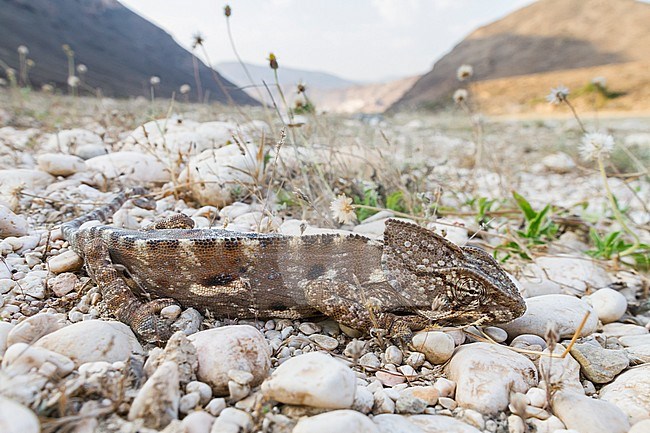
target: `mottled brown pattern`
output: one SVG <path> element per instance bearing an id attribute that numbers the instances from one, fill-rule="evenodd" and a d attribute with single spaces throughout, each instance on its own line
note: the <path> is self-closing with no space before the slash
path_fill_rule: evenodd
<path id="1" fill-rule="evenodd" d="M 222 317 L 299 318 L 324 314 L 354 328 L 367 332 L 374 328 L 386 329 L 390 335 L 401 336 L 437 323 L 457 324 L 506 322 L 524 314 L 525 304 L 511 281 L 492 258 L 480 249 L 457 246 L 430 231 L 413 224 L 395 220 L 388 220 L 383 243 L 357 235 L 317 235 L 294 237 L 272 234 L 243 233 L 217 229 L 192 229 L 192 220 L 183 216 L 175 216 L 156 223 L 143 230 L 127 230 L 102 225 L 80 230 L 82 223 L 95 219 L 104 220 L 122 205 L 130 194 L 121 194 L 105 207 L 63 225 L 63 234 L 75 251 L 85 258 L 88 272 L 96 281 L 110 310 L 121 320 L 128 324 L 146 341 L 164 341 L 170 336 L 169 325 L 157 313 L 165 306 L 177 303 Z M 132 293 L 116 270 L 114 264 L 121 264 L 153 301 L 147 302 Z M 131 195 L 144 191 L 134 190 Z"/>

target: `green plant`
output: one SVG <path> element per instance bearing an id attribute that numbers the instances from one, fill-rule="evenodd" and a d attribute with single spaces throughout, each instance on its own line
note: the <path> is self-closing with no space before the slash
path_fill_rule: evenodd
<path id="1" fill-rule="evenodd" d="M 541 211 L 535 211 L 527 200 L 521 195 L 513 190 L 513 198 L 522 212 L 525 219 L 524 230 L 517 230 L 517 234 L 521 237 L 529 240 L 529 244 L 542 244 L 554 238 L 558 230 L 558 226 L 552 220 L 549 215 L 552 206 L 548 203 Z"/>
<path id="2" fill-rule="evenodd" d="M 624 252 L 628 251 L 633 245 L 627 242 L 622 238 L 623 232 L 619 230 L 601 236 L 595 229 L 591 229 L 589 234 L 593 244 L 594 248 L 586 251 L 587 254 L 593 257 L 607 260 L 620 258 Z M 650 268 L 650 245 L 646 244 L 640 244 L 631 253 L 627 253 L 634 261 L 636 267 L 646 270 Z"/>
<path id="3" fill-rule="evenodd" d="M 476 214 L 475 219 L 478 224 L 483 227 L 489 228 L 489 223 L 491 219 L 488 215 L 489 212 L 494 210 L 501 203 L 496 199 L 490 199 L 486 197 L 480 197 L 478 198 L 473 198 L 467 201 L 467 204 L 476 210 Z"/>
<path id="4" fill-rule="evenodd" d="M 366 186 L 363 191 L 363 196 L 359 196 L 357 195 L 353 196 L 353 202 L 356 204 L 376 208 L 380 207 L 378 194 L 375 188 L 371 186 Z M 358 221 L 362 221 L 368 218 L 378 212 L 378 210 L 371 209 L 365 208 L 355 208 L 356 213 Z"/>

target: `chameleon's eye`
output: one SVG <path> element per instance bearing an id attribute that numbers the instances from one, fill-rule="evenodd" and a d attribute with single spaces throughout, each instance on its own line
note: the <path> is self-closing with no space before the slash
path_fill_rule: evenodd
<path id="1" fill-rule="evenodd" d="M 474 301 L 482 301 L 486 296 L 487 291 L 484 285 L 480 282 L 472 278 L 466 276 L 462 276 L 455 281 L 451 288 L 452 295 L 459 301 L 466 303 Z"/>

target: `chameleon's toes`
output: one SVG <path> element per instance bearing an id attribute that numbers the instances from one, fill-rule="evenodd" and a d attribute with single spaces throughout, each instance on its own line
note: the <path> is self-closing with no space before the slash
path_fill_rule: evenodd
<path id="1" fill-rule="evenodd" d="M 132 328 L 137 335 L 143 340 L 149 343 L 156 343 L 154 344 L 164 343 L 170 338 L 173 333 L 171 327 L 172 320 L 164 318 L 160 316 L 160 311 L 167 306 L 177 304 L 173 299 L 158 299 L 147 303 L 143 304 L 136 309 L 130 322 Z"/>

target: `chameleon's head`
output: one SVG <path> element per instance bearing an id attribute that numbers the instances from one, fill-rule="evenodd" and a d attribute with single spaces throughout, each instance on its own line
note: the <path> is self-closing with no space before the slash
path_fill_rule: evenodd
<path id="1" fill-rule="evenodd" d="M 526 309 L 525 303 L 512 281 L 495 260 L 488 254 L 479 248 L 458 246 L 431 231 L 411 223 L 391 219 L 387 221 L 384 236 L 384 248 L 382 263 L 390 284 L 403 296 L 418 305 L 426 304 L 431 307 L 430 319 L 457 325 L 479 322 L 488 324 L 508 322 L 522 315 Z"/>

